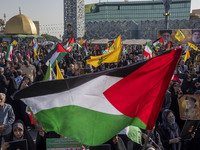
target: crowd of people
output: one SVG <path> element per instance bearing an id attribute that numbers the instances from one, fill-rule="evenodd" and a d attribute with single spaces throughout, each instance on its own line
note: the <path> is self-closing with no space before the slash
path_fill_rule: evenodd
<path id="1" fill-rule="evenodd" d="M 37 131 L 37 137 L 35 142 L 27 131 L 35 127 L 31 123 L 31 119 L 27 112 L 27 107 L 21 100 L 12 100 L 12 94 L 18 90 L 25 88 L 36 82 L 42 81 L 47 70 L 47 67 L 43 60 L 46 55 L 47 57 L 52 45 L 39 46 L 38 54 L 34 60 L 33 46 L 31 46 L 27 43 L 14 46 L 14 52 L 12 56 L 13 61 L 7 61 L 5 58 L 7 49 L 9 45 L 1 45 L 0 48 L 0 120 L 0 144 L 4 137 L 5 144 L 1 144 L 1 149 L 6 150 L 9 146 L 8 141 L 13 141 L 21 139 L 27 139 L 28 149 L 42 149 L 40 150 L 46 149 L 46 138 L 62 138 L 62 136 L 54 132 L 46 132 L 42 130 Z M 194 51 L 191 55 L 191 58 L 185 62 L 183 57 L 181 58 L 174 73 L 179 77 L 182 82 L 172 81 L 169 87 L 164 100 L 162 108 L 159 115 L 154 129 L 148 137 L 147 132 L 143 130 L 142 138 L 143 144 L 147 139 L 147 149 L 165 150 L 194 149 L 200 149 L 200 130 L 199 126 L 195 131 L 191 133 L 191 138 L 186 140 L 181 139 L 180 133 L 184 125 L 185 121 L 180 118 L 178 102 L 179 98 L 185 94 L 200 94 L 200 63 L 195 59 L 198 52 Z M 118 63 L 102 64 L 96 68 L 87 64 L 86 61 L 91 56 L 102 55 L 106 47 L 99 45 L 97 46 L 89 44 L 87 50 L 83 47 L 79 49 L 78 46 L 64 56 L 64 57 L 59 63 L 60 70 L 64 78 L 68 78 L 87 73 L 91 73 L 124 66 L 140 62 L 147 59 L 143 54 L 144 48 L 140 45 L 136 46 L 126 45 L 127 52 L 122 54 Z M 135 143 L 130 144 L 130 139 L 124 134 L 120 134 L 115 136 L 107 142 L 111 145 L 112 150 L 125 149 L 142 149 L 143 146 Z M 163 49 L 158 49 L 154 56 L 163 52 Z M 87 149 L 87 146 L 83 146 L 82 149 Z M 55 67 L 54 70 L 56 72 Z"/>

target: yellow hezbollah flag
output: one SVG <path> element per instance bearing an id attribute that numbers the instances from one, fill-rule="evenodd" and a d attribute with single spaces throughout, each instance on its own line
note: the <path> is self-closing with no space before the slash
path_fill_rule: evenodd
<path id="1" fill-rule="evenodd" d="M 97 56 L 91 56 L 90 59 L 86 60 L 87 64 L 89 64 L 95 67 L 97 67 L 103 63 L 109 63 L 118 62 L 118 61 L 120 57 L 122 48 L 121 41 L 121 36 L 120 34 L 113 44 L 109 49 L 110 49 L 109 53 L 103 55 Z"/>
<path id="2" fill-rule="evenodd" d="M 181 41 L 185 39 L 185 37 L 183 33 L 182 33 L 180 29 L 179 28 L 175 36 L 175 38 L 179 41 Z"/>
<path id="3" fill-rule="evenodd" d="M 185 61 L 190 58 L 190 54 L 188 48 L 184 59 Z"/>
<path id="4" fill-rule="evenodd" d="M 81 39 L 79 43 L 80 46 L 82 46 L 83 42 L 84 44 L 82 37 L 81 38 Z"/>
<path id="5" fill-rule="evenodd" d="M 57 81 L 59 79 L 64 79 L 61 73 L 60 69 L 58 65 L 57 60 L 56 61 L 56 69 L 57 73 L 56 77 Z"/>
<path id="6" fill-rule="evenodd" d="M 12 43 L 12 44 L 16 46 L 18 43 L 15 39 Z"/>
<path id="7" fill-rule="evenodd" d="M 34 61 L 36 59 L 37 53 L 35 47 L 33 51 L 34 53 Z"/>
<path id="8" fill-rule="evenodd" d="M 198 49 L 198 47 L 194 45 L 193 44 L 188 42 L 188 46 L 192 48 L 197 51 Z"/>

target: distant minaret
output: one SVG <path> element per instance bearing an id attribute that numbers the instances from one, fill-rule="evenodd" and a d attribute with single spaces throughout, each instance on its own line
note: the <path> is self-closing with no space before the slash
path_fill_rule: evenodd
<path id="1" fill-rule="evenodd" d="M 19 7 L 19 14 L 21 14 L 21 7 Z"/>

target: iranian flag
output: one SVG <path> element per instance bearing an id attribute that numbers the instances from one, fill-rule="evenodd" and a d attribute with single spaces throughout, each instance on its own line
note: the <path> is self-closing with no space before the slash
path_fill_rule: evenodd
<path id="1" fill-rule="evenodd" d="M 12 56 L 14 52 L 13 46 L 12 42 L 9 46 L 9 47 L 6 54 L 5 59 L 8 61 L 13 61 L 13 60 Z"/>
<path id="2" fill-rule="evenodd" d="M 43 127 L 47 131 L 54 131 L 66 137 L 73 138 L 86 145 L 98 145 L 107 141 L 127 126 L 132 125 L 145 129 L 152 130 L 162 105 L 164 97 L 181 54 L 183 48 L 178 48 L 175 50 L 168 51 L 161 55 L 136 64 L 95 73 L 83 75 L 68 79 L 39 82 L 34 83 L 30 86 L 17 92 L 13 97 L 15 99 L 20 99 L 31 108 L 33 112 L 39 120 Z"/>
<path id="3" fill-rule="evenodd" d="M 152 58 L 153 49 L 151 47 L 147 42 L 143 53 L 146 57 Z"/>
<path id="4" fill-rule="evenodd" d="M 43 59 L 47 66 L 49 66 L 49 61 L 51 62 L 51 66 L 53 69 L 56 65 L 56 59 L 58 62 L 59 63 L 67 53 L 67 50 L 59 43 L 58 43 L 55 48 L 56 49 L 52 50 L 49 54 L 48 52 L 48 55 Z"/>

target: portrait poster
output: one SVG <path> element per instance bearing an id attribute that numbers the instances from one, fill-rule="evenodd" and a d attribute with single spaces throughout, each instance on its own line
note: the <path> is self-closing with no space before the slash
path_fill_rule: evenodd
<path id="1" fill-rule="evenodd" d="M 200 120 L 200 109 L 199 105 L 200 103 L 199 96 L 197 95 L 184 95 L 179 99 L 178 104 L 179 102 L 179 108 L 180 118 L 184 120 Z"/>
<path id="2" fill-rule="evenodd" d="M 46 146 L 47 150 L 81 150 L 82 144 L 78 142 L 73 139 L 67 138 L 47 138 L 46 141 Z"/>
<path id="3" fill-rule="evenodd" d="M 183 44 L 187 45 L 188 43 L 188 42 L 198 46 L 199 44 L 200 46 L 200 29 L 177 29 L 167 30 L 161 29 L 159 30 L 158 31 L 158 38 L 165 36 L 167 35 L 163 35 L 168 33 L 170 35 L 169 39 L 172 43 L 179 44 Z M 175 38 L 175 36 L 178 30 L 180 30 L 182 34 L 183 34 L 185 38 L 183 40 L 179 41 Z"/>
<path id="4" fill-rule="evenodd" d="M 12 141 L 8 142 L 10 146 L 8 146 L 10 147 L 6 149 L 8 150 L 18 150 L 16 149 L 24 150 L 28 150 L 27 141 L 26 139 L 21 139 L 23 140 Z"/>
<path id="5" fill-rule="evenodd" d="M 192 135 L 199 126 L 200 122 L 199 120 L 187 120 L 184 125 L 182 130 L 180 136 L 182 139 L 191 139 L 192 138 L 191 133 Z"/>
<path id="6" fill-rule="evenodd" d="M 66 23 L 66 29 L 67 37 L 68 39 L 73 37 L 73 27 L 72 23 Z"/>

